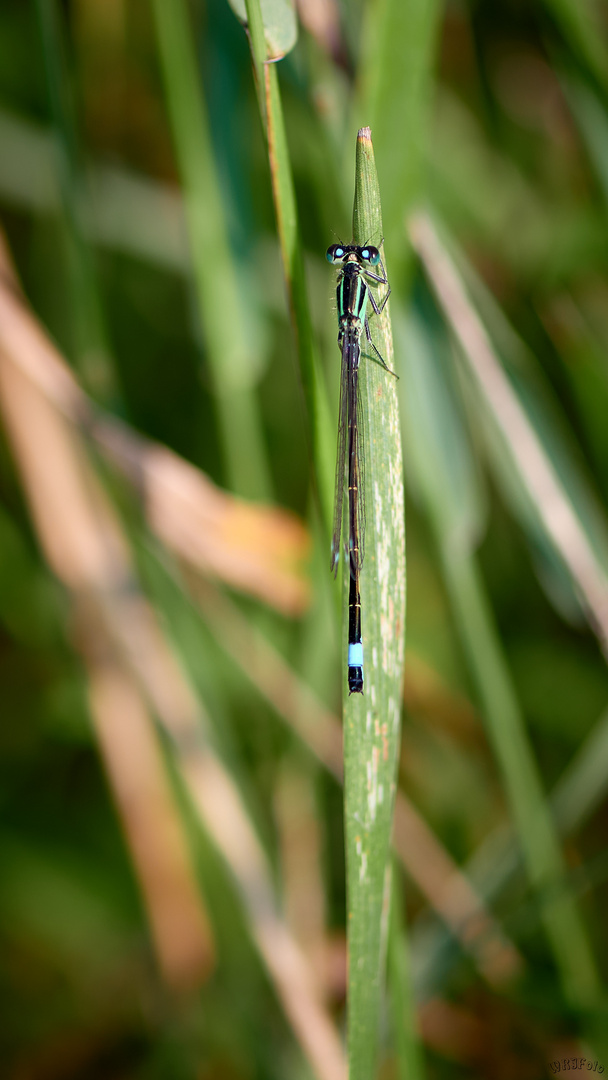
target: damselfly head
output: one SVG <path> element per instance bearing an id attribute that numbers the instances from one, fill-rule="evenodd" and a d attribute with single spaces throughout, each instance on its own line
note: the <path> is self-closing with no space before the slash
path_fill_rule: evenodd
<path id="1" fill-rule="evenodd" d="M 369 245 L 360 246 L 353 244 L 333 244 L 327 250 L 326 255 L 327 261 L 333 264 L 341 262 L 350 261 L 368 264 L 374 266 L 380 262 L 380 252 L 375 246 Z"/>

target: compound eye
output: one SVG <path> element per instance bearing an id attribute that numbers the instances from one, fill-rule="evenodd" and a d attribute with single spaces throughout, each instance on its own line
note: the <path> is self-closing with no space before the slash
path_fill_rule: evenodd
<path id="1" fill-rule="evenodd" d="M 376 247 L 370 246 L 364 249 L 365 254 L 362 252 L 363 257 L 372 265 L 377 265 L 380 260 L 380 255 L 379 251 Z"/>
<path id="2" fill-rule="evenodd" d="M 341 260 L 344 256 L 344 249 L 341 245 L 335 244 L 327 248 L 326 256 L 327 262 L 334 263 Z"/>

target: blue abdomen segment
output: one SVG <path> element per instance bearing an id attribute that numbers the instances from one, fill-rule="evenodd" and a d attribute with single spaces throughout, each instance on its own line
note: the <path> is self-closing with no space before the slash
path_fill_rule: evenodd
<path id="1" fill-rule="evenodd" d="M 363 646 L 361 642 L 356 642 L 348 645 L 348 667 L 363 667 Z"/>

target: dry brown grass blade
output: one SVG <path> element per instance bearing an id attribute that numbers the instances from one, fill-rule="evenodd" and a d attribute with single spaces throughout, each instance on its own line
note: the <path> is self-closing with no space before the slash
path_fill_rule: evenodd
<path id="1" fill-rule="evenodd" d="M 119 649 L 159 719 L 173 740 L 180 770 L 192 801 L 207 831 L 230 867 L 249 919 L 251 930 L 294 1031 L 317 1076 L 324 1080 L 344 1080 L 345 1067 L 340 1040 L 321 1002 L 319 990 L 309 965 L 285 926 L 279 913 L 273 889 L 271 872 L 261 845 L 250 823 L 236 786 L 213 753 L 206 739 L 209 724 L 168 644 L 150 607 L 131 585 L 130 590 L 110 591 L 99 596 L 99 612 L 108 633 Z"/>
<path id="2" fill-rule="evenodd" d="M 308 531 L 296 516 L 282 509 L 255 504 L 222 491 L 198 469 L 167 448 L 143 439 L 114 420 L 99 417 L 87 428 L 107 458 L 131 479 L 143 497 L 145 513 L 150 529 L 168 549 L 205 575 L 219 578 L 232 587 L 256 597 L 286 615 L 299 615 L 309 605 L 310 585 L 302 570 L 310 548 Z"/>
<path id="3" fill-rule="evenodd" d="M 406 869 L 430 904 L 467 951 L 474 957 L 479 969 L 489 983 L 496 987 L 503 986 L 521 973 L 523 966 L 521 955 L 510 940 L 506 937 L 465 874 L 457 866 L 413 805 L 399 792 L 396 800 L 393 844 Z"/>
<path id="4" fill-rule="evenodd" d="M 193 799 L 221 851 L 236 874 L 242 896 L 250 915 L 254 937 L 291 1023 L 318 1076 L 327 1080 L 346 1080 L 346 1064 L 340 1041 L 320 1001 L 320 987 L 308 962 L 276 912 L 276 905 L 270 882 L 270 875 L 262 849 L 244 813 L 236 790 L 211 754 L 198 749 L 189 753 L 183 761 L 183 770 Z"/>
<path id="5" fill-rule="evenodd" d="M 231 870 L 248 914 L 251 930 L 297 1038 L 318 1076 L 323 1080 L 341 1080 L 345 1075 L 345 1065 L 340 1040 L 322 1004 L 318 987 L 308 964 L 280 917 L 273 889 L 271 872 L 261 845 L 250 823 L 236 786 L 211 750 L 205 735 L 209 726 L 147 603 L 132 590 L 118 598 L 104 597 L 105 620 L 158 717 L 174 741 L 179 767 L 193 803 L 209 833 Z"/>
<path id="6" fill-rule="evenodd" d="M 246 502 L 219 489 L 203 473 L 166 448 L 145 439 L 114 418 L 99 412 L 79 387 L 66 364 L 24 302 L 16 285 L 0 232 L 0 349 L 20 368 L 62 415 L 83 429 L 115 466 L 132 481 L 143 501 L 150 528 L 168 548 L 202 572 L 219 578 L 228 584 L 259 599 L 287 615 L 299 615 L 309 603 L 310 587 L 304 569 L 310 546 L 308 531 L 296 516 L 284 510 Z"/>
<path id="7" fill-rule="evenodd" d="M 579 591 L 590 622 L 608 660 L 608 579 L 594 552 L 550 459 L 511 386 L 480 319 L 468 298 L 461 280 L 429 217 L 420 212 L 408 223 L 411 240 L 421 259 L 451 328 L 460 344 L 492 414 L 501 431 L 520 476 L 556 548 L 560 553 Z"/>
<path id="8" fill-rule="evenodd" d="M 114 652 L 101 656 L 98 644 L 96 653 L 86 652 L 90 680 L 89 689 L 101 753 L 141 888 L 160 965 L 167 982 L 176 987 L 187 987 L 207 976 L 215 952 L 190 863 L 179 816 L 171 794 L 153 726 Z M 115 588 L 128 571 L 126 550 L 117 529 L 104 521 L 103 500 L 95 487 L 69 427 L 23 371 L 0 353 L 0 398 L 5 421 L 43 550 L 56 575 L 71 589 L 80 613 L 80 627 L 87 626 L 86 640 L 100 642 L 105 638 L 93 604 L 83 604 L 84 595 L 105 588 Z"/>
<path id="9" fill-rule="evenodd" d="M 77 642 L 96 674 L 91 696 L 103 729 L 102 751 L 109 740 L 131 736 L 124 729 L 124 714 L 117 720 L 114 709 L 127 706 L 139 729 L 149 735 L 144 761 L 155 759 L 149 743 L 155 736 L 140 703 L 141 694 L 174 741 L 179 767 L 203 824 L 228 863 L 248 914 L 251 929 L 295 1034 L 320 1080 L 345 1080 L 346 1070 L 340 1039 L 324 1007 L 309 966 L 280 918 L 265 854 L 253 830 L 235 785 L 211 750 L 205 737 L 206 719 L 160 627 L 153 609 L 139 592 L 131 567 L 128 548 L 116 517 L 87 460 L 77 432 L 38 383 L 0 337 L 0 397 L 10 438 L 41 545 L 50 565 L 77 600 L 81 624 Z M 190 896 L 182 896 L 184 924 L 175 940 L 170 973 L 172 977 L 183 954 L 184 935 L 189 938 L 192 955 L 208 965 L 210 946 L 203 938 L 205 927 L 193 878 L 189 869 Z M 174 824 L 142 842 L 140 833 L 130 840 L 136 868 L 144 850 L 156 860 L 158 844 L 168 837 L 182 845 L 183 863 L 187 867 L 187 854 L 177 816 Z M 115 781 L 119 808 L 132 781 L 129 748 L 122 741 L 105 757 L 110 777 L 121 764 Z M 154 862 L 148 864 L 141 881 L 149 905 L 156 905 L 153 929 L 166 926 L 166 900 Z M 151 790 L 155 779 L 150 769 L 141 788 Z M 192 958 L 188 959 L 187 980 L 192 981 Z M 134 824 L 128 815 L 124 819 L 125 830 Z M 155 788 L 157 805 L 162 802 Z"/>
<path id="10" fill-rule="evenodd" d="M 213 937 L 199 898 L 185 847 L 183 834 L 150 716 L 137 686 L 111 649 L 101 662 L 99 654 L 98 620 L 93 616 L 83 637 L 91 640 L 91 631 L 96 630 L 96 641 L 93 650 L 84 648 L 87 666 L 90 709 L 109 781 L 128 839 L 131 856 L 136 867 L 161 968 L 168 983 L 179 990 L 196 986 L 210 974 L 215 958 Z"/>

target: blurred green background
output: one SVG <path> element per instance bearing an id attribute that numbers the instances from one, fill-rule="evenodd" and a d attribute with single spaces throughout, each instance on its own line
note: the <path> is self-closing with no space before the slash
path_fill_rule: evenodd
<path id="1" fill-rule="evenodd" d="M 468 873 L 522 959 L 519 977 L 490 985 L 406 872 L 403 882 L 413 981 L 427 1077 L 535 1078 L 556 1074 L 556 1062 L 587 1054 L 589 1030 L 608 1032 L 605 1002 L 607 884 L 608 669 L 599 613 L 608 611 L 608 281 L 608 20 L 605 6 L 586 0 L 447 0 L 446 4 L 401 0 L 409 37 L 390 36 L 389 0 L 300 0 L 298 43 L 278 66 L 315 341 L 333 417 L 337 414 L 338 355 L 328 243 L 349 239 L 356 128 L 372 122 L 385 209 L 385 236 L 403 411 L 408 540 L 408 605 L 401 785 L 446 851 Z M 255 587 L 232 588 L 228 615 L 191 592 L 180 562 L 151 531 L 136 489 L 91 451 L 93 466 L 119 511 L 144 591 L 210 717 L 214 743 L 235 780 L 266 852 L 288 921 L 313 963 L 335 1022 L 344 1021 L 344 875 L 341 788 L 285 725 L 254 679 L 255 661 L 240 666 L 226 648 L 240 626 L 270 644 L 327 708 L 338 710 L 341 692 L 338 620 L 311 463 L 311 446 L 277 238 L 269 165 L 245 33 L 225 0 L 195 0 L 185 8 L 191 52 L 210 130 L 188 161 L 189 124 L 201 121 L 163 43 L 161 0 L 5 0 L 0 7 L 0 213 L 2 227 L 28 303 L 85 388 L 106 412 L 180 455 L 227 491 L 292 511 L 309 526 L 313 542 L 303 564 L 303 540 L 286 541 L 290 574 L 310 581 L 310 602 L 263 604 Z M 6 431 L 0 428 L 0 1072 L 13 1080 L 280 1078 L 311 1076 L 254 948 L 232 884 L 186 798 L 171 744 L 162 735 L 157 745 L 188 866 L 208 910 L 215 960 L 185 973 L 159 958 L 146 892 L 98 749 L 74 603 L 43 558 Z M 420 206 L 432 216 L 542 450 L 592 560 L 591 603 L 583 594 L 571 528 L 553 535 L 462 349 L 408 238 L 407 215 Z M 514 813 L 520 836 L 536 826 L 524 763 L 533 761 L 563 844 L 564 880 L 597 970 L 591 977 L 571 954 L 543 935 L 543 905 L 551 905 L 551 869 L 523 872 L 509 832 Z M 381 1027 L 381 1077 L 405 1076 L 388 1007 Z M 523 741 L 508 764 L 512 716 Z M 197 175 L 209 167 L 213 187 L 196 191 Z M 204 195 L 219 192 L 222 223 Z M 255 545 L 274 543 L 270 523 Z M 184 214 L 183 192 L 199 212 Z"/>

